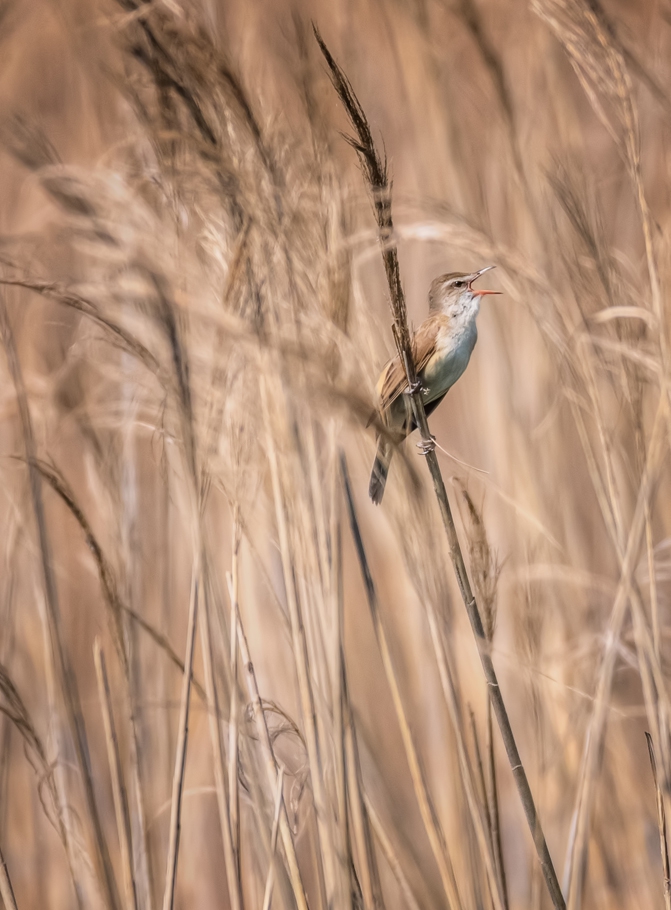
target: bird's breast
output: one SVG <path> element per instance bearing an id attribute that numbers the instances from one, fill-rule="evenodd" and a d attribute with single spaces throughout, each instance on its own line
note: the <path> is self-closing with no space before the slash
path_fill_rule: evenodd
<path id="1" fill-rule="evenodd" d="M 471 324 L 457 334 L 444 333 L 443 337 L 438 337 L 435 352 L 427 363 L 421 374 L 422 383 L 427 390 L 424 394 L 426 404 L 445 394 L 454 383 L 460 378 L 467 366 L 477 339 L 477 330 L 474 319 Z"/>

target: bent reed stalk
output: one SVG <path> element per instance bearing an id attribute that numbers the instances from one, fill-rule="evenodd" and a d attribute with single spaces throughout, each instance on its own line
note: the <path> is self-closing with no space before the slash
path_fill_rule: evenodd
<path id="1" fill-rule="evenodd" d="M 390 294 L 390 304 L 394 321 L 392 328 L 399 355 L 405 367 L 414 417 L 418 426 L 449 546 L 452 561 L 461 595 L 467 612 L 484 672 L 490 698 L 500 729 L 511 770 L 515 781 L 550 897 L 556 910 L 565 910 L 565 902 L 543 831 L 526 773 L 516 742 L 491 656 L 481 616 L 470 582 L 424 408 L 414 363 L 404 295 L 394 234 L 391 205 L 391 188 L 388 180 L 386 162 L 381 159 L 374 142 L 366 115 L 347 77 L 330 53 L 317 28 L 313 26 L 316 39 L 329 68 L 332 83 L 356 132 L 356 138 L 345 137 L 357 153 L 372 194 L 378 228 L 378 233 Z"/>

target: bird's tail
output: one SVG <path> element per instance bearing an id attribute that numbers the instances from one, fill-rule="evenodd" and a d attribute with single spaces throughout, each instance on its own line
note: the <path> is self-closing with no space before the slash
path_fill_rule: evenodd
<path id="1" fill-rule="evenodd" d="M 380 438 L 378 442 L 377 454 L 373 466 L 369 486 L 369 495 L 374 504 L 378 505 L 382 501 L 393 451 L 393 446 L 391 442 L 384 438 Z"/>

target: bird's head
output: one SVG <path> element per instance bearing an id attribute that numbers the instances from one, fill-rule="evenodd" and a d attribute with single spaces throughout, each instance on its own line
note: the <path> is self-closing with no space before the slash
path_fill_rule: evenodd
<path id="1" fill-rule="evenodd" d="M 499 294 L 499 291 L 487 290 L 480 290 L 473 287 L 473 283 L 484 273 L 490 270 L 495 266 L 488 266 L 472 273 L 449 273 L 436 278 L 432 283 L 429 294 L 429 304 L 431 312 L 441 312 L 451 317 L 467 319 L 472 318 L 477 315 L 481 296 Z"/>

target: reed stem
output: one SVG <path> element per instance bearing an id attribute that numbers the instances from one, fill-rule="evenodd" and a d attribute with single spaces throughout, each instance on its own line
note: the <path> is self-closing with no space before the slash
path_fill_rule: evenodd
<path id="1" fill-rule="evenodd" d="M 542 828 L 524 766 L 516 742 L 495 671 L 478 606 L 472 590 L 435 449 L 417 380 L 394 233 L 391 204 L 391 190 L 385 162 L 379 157 L 365 113 L 346 76 L 333 57 L 315 27 L 315 36 L 329 68 L 333 85 L 345 108 L 357 136 L 348 140 L 357 152 L 372 194 L 378 228 L 378 236 L 390 293 L 390 303 L 394 321 L 392 328 L 399 355 L 405 368 L 415 422 L 419 429 L 428 466 L 449 546 L 450 554 L 462 598 L 474 636 L 494 712 L 500 729 L 506 752 L 552 903 L 556 910 L 565 910 L 565 902 Z"/>

